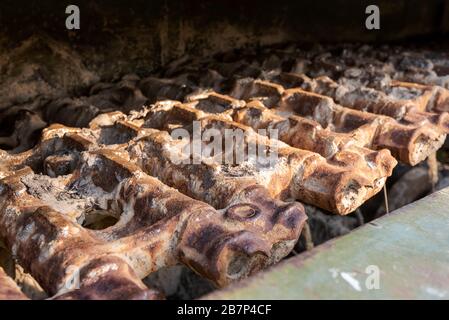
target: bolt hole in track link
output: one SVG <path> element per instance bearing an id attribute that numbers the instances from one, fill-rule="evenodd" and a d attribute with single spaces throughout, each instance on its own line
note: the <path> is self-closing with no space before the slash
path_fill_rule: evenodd
<path id="1" fill-rule="evenodd" d="M 365 46 L 317 46 L 307 51 L 296 45 L 242 50 L 204 58 L 189 58 L 172 63 L 155 75 L 144 78 L 127 74 L 119 82 L 93 87 L 89 96 L 59 98 L 0 113 L 0 121 L 10 124 L 2 131 L 0 173 L 0 226 L 1 246 L 0 299 L 139 299 L 194 298 L 260 271 L 288 256 L 305 250 L 345 233 L 370 220 L 448 184 L 445 165 L 435 161 L 435 153 L 440 149 L 439 159 L 444 159 L 444 144 L 449 128 L 449 83 L 443 68 L 449 61 L 445 53 L 417 48 L 384 47 L 375 49 Z M 237 152 L 212 154 L 195 162 L 172 161 L 174 150 L 185 160 L 194 160 L 199 155 L 179 152 L 190 148 L 192 143 L 172 137 L 177 130 L 204 137 L 210 129 L 223 135 L 228 130 L 243 132 L 245 137 L 236 144 L 245 152 L 255 143 L 276 154 L 274 161 L 266 165 L 245 154 L 239 163 L 222 161 L 239 158 Z M 407 181 L 421 181 L 416 193 L 404 192 Z M 213 140 L 200 139 L 201 150 L 211 150 Z M 388 190 L 388 205 L 385 209 L 382 190 Z M 277 132 L 274 136 L 262 132 Z"/>

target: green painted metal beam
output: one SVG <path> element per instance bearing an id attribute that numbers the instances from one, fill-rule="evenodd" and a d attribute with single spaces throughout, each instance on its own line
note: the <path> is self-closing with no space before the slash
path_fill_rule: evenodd
<path id="1" fill-rule="evenodd" d="M 334 239 L 303 254 L 290 258 L 266 271 L 246 280 L 204 297 L 204 299 L 449 299 L 449 187 L 395 211 L 390 214 L 365 225 L 342 237 Z"/>

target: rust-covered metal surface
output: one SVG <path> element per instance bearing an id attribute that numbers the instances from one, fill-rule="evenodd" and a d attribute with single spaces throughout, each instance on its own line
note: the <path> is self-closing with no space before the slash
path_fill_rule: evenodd
<path id="1" fill-rule="evenodd" d="M 59 299 L 148 299 L 161 298 L 160 294 L 146 287 L 140 280 L 162 267 L 182 263 L 220 286 L 247 276 L 278 261 L 290 252 L 297 240 L 306 218 L 301 204 L 294 202 L 284 202 L 273 197 L 253 172 L 243 178 L 222 172 L 217 164 L 177 165 L 170 162 L 169 153 L 176 143 L 167 132 L 139 127 L 120 113 L 111 113 L 95 118 L 89 129 L 78 129 L 55 125 L 45 129 L 40 143 L 33 150 L 17 155 L 2 154 L 0 228 L 6 244 L 23 267 L 32 274 L 45 291 Z M 83 222 L 97 214 L 116 217 L 117 223 L 103 230 L 91 230 L 83 227 Z M 79 278 L 79 288 L 70 288 L 73 277 Z M 1 298 L 8 298 L 9 291 Z"/>
<path id="2" fill-rule="evenodd" d="M 203 59 L 184 58 L 171 64 L 156 76 L 141 78 L 136 75 L 126 75 L 117 83 L 99 83 L 91 87 L 88 95 L 79 97 L 36 100 L 31 104 L 17 105 L 2 112 L 1 119 L 6 125 L 0 141 L 4 147 L 16 152 L 21 152 L 33 146 L 37 132 L 50 123 L 61 123 L 71 126 L 87 126 L 90 120 L 99 114 L 116 110 L 128 112 L 163 99 L 168 99 L 188 102 L 191 96 L 201 97 L 212 90 L 246 102 L 259 101 L 261 106 L 250 105 L 246 110 L 251 110 L 254 118 L 262 111 L 267 119 L 249 119 L 244 110 L 237 115 L 234 111 L 233 120 L 252 127 L 263 128 L 279 127 L 287 119 L 315 138 L 315 130 L 319 141 L 328 140 L 323 146 L 317 147 L 318 142 L 300 140 L 293 142 L 297 147 L 320 152 L 326 157 L 332 155 L 349 139 L 358 146 L 374 150 L 388 149 L 396 159 L 404 163 L 414 165 L 425 159 L 443 144 L 449 125 L 447 112 L 449 92 L 445 86 L 445 66 L 448 62 L 444 52 L 402 47 L 319 47 L 307 50 L 294 46 L 233 52 Z M 200 110 L 210 113 L 220 113 L 237 106 L 216 95 L 204 102 L 220 105 L 216 108 L 199 105 Z M 15 120 L 15 128 L 10 127 Z"/>
<path id="3" fill-rule="evenodd" d="M 449 189 L 446 188 L 363 226 L 347 235 L 330 241 L 306 253 L 289 259 L 259 275 L 235 285 L 203 297 L 207 299 L 433 299 L 449 299 L 449 278 L 447 271 L 449 256 L 447 245 L 449 238 L 447 230 L 449 215 L 447 204 L 449 197 Z"/>
<path id="4" fill-rule="evenodd" d="M 432 156 L 443 144 L 449 129 L 449 94 L 444 78 L 445 54 L 438 51 L 429 52 L 418 48 L 379 48 L 385 55 L 354 46 L 304 48 L 292 45 L 279 48 L 251 49 L 197 59 L 188 57 L 172 63 L 158 74 L 148 77 L 129 74 L 114 83 L 97 83 L 83 96 L 36 100 L 5 109 L 0 119 L 9 126 L 1 138 L 0 185 L 0 235 L 9 251 L 49 296 L 59 299 L 162 299 L 162 293 L 141 280 L 166 267 L 182 264 L 220 287 L 247 277 L 281 260 L 295 247 L 306 220 L 303 203 L 340 215 L 349 215 L 381 190 L 398 162 L 413 166 Z M 244 154 L 242 163 L 228 164 L 223 160 L 235 152 L 209 155 L 184 153 L 190 142 L 174 138 L 171 134 L 180 128 L 194 137 L 197 124 L 201 137 L 211 130 L 223 137 L 228 129 L 246 134 L 238 144 L 241 150 L 248 150 L 253 143 L 276 153 L 275 161 L 267 165 Z M 19 293 L 2 272 L 0 280 L 6 283 L 1 298 L 15 298 Z M 88 226 L 99 217 L 115 220 L 111 226 L 100 229 Z M 211 148 L 213 141 L 201 139 L 200 145 L 203 150 Z M 277 137 L 261 134 L 258 130 L 275 130 Z M 173 162 L 173 154 L 188 162 Z M 407 52 L 402 61 L 395 52 Z"/>

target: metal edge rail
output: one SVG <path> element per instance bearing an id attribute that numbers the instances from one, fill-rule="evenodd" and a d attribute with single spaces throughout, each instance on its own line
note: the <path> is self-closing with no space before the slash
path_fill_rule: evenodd
<path id="1" fill-rule="evenodd" d="M 344 236 L 334 239 L 307 252 L 289 259 L 260 274 L 203 297 L 202 299 L 380 299 L 449 299 L 449 188 L 446 188 L 371 222 Z"/>

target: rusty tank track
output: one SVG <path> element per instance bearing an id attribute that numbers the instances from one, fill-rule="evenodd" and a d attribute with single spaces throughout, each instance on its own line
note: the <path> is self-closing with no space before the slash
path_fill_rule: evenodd
<path id="1" fill-rule="evenodd" d="M 411 165 L 419 164 L 442 146 L 449 131 L 449 84 L 444 74 L 449 60 L 446 55 L 415 49 L 402 56 L 400 48 L 386 48 L 374 52 L 362 47 L 347 46 L 343 48 L 316 48 L 306 51 L 293 47 L 232 53 L 204 59 L 186 59 L 172 63 L 158 75 L 142 79 L 135 75 L 127 75 L 119 83 L 94 85 L 88 97 L 44 99 L 0 111 L 0 121 L 15 122 L 14 129 L 2 134 L 0 144 L 8 147 L 9 151 L 0 151 L 0 236 L 17 261 L 53 299 L 163 299 L 161 292 L 144 284 L 143 278 L 167 266 L 182 264 L 220 287 L 248 276 L 277 262 L 287 255 L 296 244 L 306 219 L 302 202 L 342 215 L 349 214 L 381 190 L 398 161 Z M 227 128 L 246 133 L 241 145 L 244 151 L 253 141 L 277 152 L 277 160 L 267 167 L 248 157 L 239 165 L 223 164 L 223 158 L 234 155 L 222 154 L 201 159 L 196 163 L 172 162 L 173 151 L 182 157 L 191 157 L 179 153 L 187 144 L 170 136 L 175 129 L 183 129 L 193 134 L 193 121 L 198 121 L 201 135 L 209 128 L 223 134 Z M 0 299 L 28 299 L 11 279 L 0 267 Z M 86 226 L 95 216 L 112 217 L 117 223 L 104 229 L 91 229 Z M 278 131 L 277 139 L 258 133 L 261 129 Z M 43 129 L 36 145 L 32 137 Z M 208 148 L 210 141 L 201 141 L 202 147 Z"/>
<path id="2" fill-rule="evenodd" d="M 298 203 L 281 201 L 271 197 L 268 191 L 252 177 L 241 179 L 223 173 L 214 177 L 217 168 L 212 164 L 192 166 L 170 164 L 166 149 L 175 142 L 167 132 L 137 127 L 122 114 L 114 113 L 101 116 L 92 122 L 90 129 L 78 129 L 55 125 L 45 129 L 40 144 L 26 153 L 3 157 L 0 227 L 6 243 L 23 267 L 31 272 L 45 290 L 59 299 L 100 298 L 105 299 L 124 298 L 149 299 L 161 297 L 157 292 L 147 289 L 140 279 L 165 266 L 182 263 L 221 286 L 246 276 L 276 262 L 289 253 L 297 240 L 305 220 L 304 208 Z M 99 211 L 106 215 L 118 216 L 118 223 L 104 230 L 96 231 L 83 228 L 82 224 L 92 214 Z M 200 188 L 189 193 L 221 209 L 216 209 L 207 203 L 193 199 L 168 186 L 164 182 L 182 191 L 187 187 L 176 181 L 184 173 L 189 180 L 195 175 Z M 66 289 L 75 269 L 79 271 L 80 289 L 71 291 Z M 160 171 L 159 180 L 144 173 Z M 215 181 L 201 180 L 209 171 Z M 215 192 L 208 195 L 204 189 L 208 183 Z M 223 202 L 217 203 L 218 195 Z"/>

